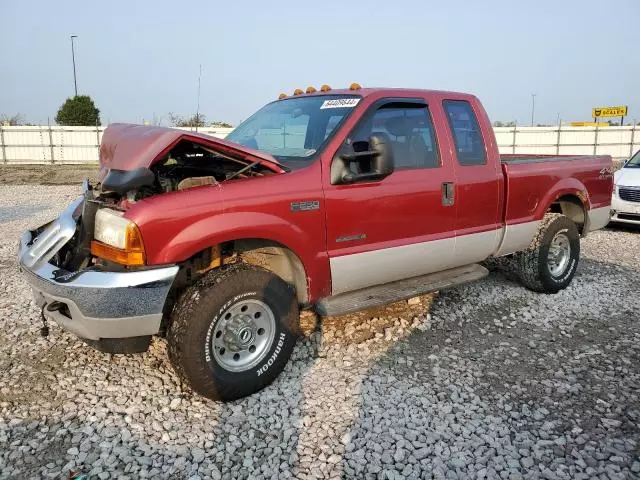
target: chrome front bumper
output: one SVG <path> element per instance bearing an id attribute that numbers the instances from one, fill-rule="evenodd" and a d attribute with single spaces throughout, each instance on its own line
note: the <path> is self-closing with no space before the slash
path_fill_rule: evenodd
<path id="1" fill-rule="evenodd" d="M 25 232 L 21 238 L 19 250 L 19 264 L 33 290 L 37 304 L 42 307 L 45 317 L 86 340 L 118 339 L 152 335 L 159 332 L 163 309 L 171 286 L 178 272 L 178 266 L 173 266 L 125 272 L 107 272 L 92 268 L 71 272 L 59 268 L 48 262 L 74 235 L 82 199 L 78 199 L 65 209 L 59 218 L 46 227 L 37 237 L 30 231 Z"/>

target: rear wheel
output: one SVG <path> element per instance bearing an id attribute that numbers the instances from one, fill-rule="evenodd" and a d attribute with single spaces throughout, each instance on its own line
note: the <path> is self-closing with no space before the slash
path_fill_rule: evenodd
<path id="1" fill-rule="evenodd" d="M 580 249 L 580 235 L 574 222 L 564 215 L 556 213 L 548 213 L 544 217 L 535 237 L 528 249 L 515 255 L 515 262 L 520 280 L 524 286 L 533 291 L 545 293 L 555 293 L 567 287 L 575 274 L 579 259 Z"/>
<path id="2" fill-rule="evenodd" d="M 262 389 L 273 381 L 284 368 L 292 352 L 298 332 L 298 306 L 296 297 L 290 286 L 271 272 L 255 267 L 244 265 L 234 265 L 208 274 L 185 292 L 174 308 L 168 336 L 170 360 L 180 377 L 195 391 L 206 397 L 217 400 L 231 400 L 243 397 Z"/>

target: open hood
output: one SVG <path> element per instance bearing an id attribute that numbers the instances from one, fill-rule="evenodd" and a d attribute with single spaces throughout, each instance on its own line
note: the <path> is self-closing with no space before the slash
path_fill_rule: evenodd
<path id="1" fill-rule="evenodd" d="M 99 155 L 100 166 L 103 174 L 109 169 L 128 171 L 144 168 L 149 168 L 174 146 L 182 140 L 190 141 L 219 152 L 223 154 L 247 161 L 248 163 L 257 162 L 277 173 L 283 173 L 288 169 L 279 163 L 269 154 L 204 134 L 165 127 L 149 126 L 116 123 L 110 125 L 105 129 L 102 139 Z"/>

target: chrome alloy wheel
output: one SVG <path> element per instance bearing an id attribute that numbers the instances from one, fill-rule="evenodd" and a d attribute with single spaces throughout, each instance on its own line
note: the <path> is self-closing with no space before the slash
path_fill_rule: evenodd
<path id="1" fill-rule="evenodd" d="M 224 312 L 218 321 L 211 339 L 211 347 L 214 357 L 220 366 L 229 371 L 236 372 L 245 371 L 254 367 L 264 359 L 272 344 L 275 336 L 276 324 L 274 315 L 270 307 L 262 301 L 253 299 L 246 299 L 235 303 Z"/>
<path id="2" fill-rule="evenodd" d="M 565 273 L 569 265 L 571 257 L 571 247 L 569 237 L 563 232 L 558 232 L 553 238 L 549 247 L 547 262 L 548 268 L 552 276 L 558 277 Z"/>

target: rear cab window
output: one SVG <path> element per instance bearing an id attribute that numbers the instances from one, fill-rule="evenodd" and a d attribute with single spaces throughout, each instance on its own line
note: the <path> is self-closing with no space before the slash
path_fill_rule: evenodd
<path id="1" fill-rule="evenodd" d="M 456 149 L 458 163 L 463 166 L 486 165 L 486 151 L 479 123 L 471 105 L 468 101 L 460 100 L 444 100 L 443 105 L 454 141 Z"/>

